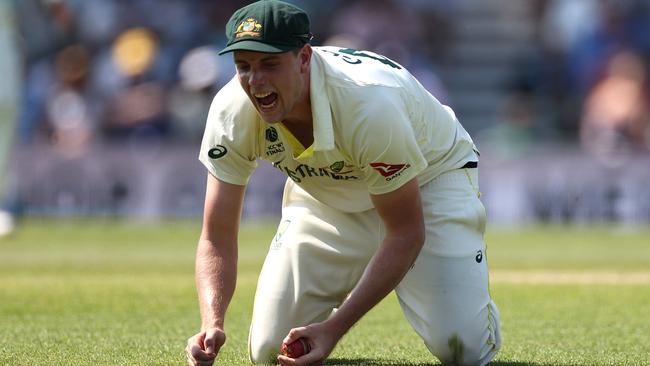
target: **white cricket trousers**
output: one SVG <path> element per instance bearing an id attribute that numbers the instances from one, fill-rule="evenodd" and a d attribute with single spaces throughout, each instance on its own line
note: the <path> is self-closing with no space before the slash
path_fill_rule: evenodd
<path id="1" fill-rule="evenodd" d="M 489 294 L 487 259 L 483 237 L 485 226 L 485 210 L 478 197 L 478 168 L 455 170 L 444 174 L 420 187 L 426 226 L 426 241 L 415 263 L 395 290 L 405 316 L 432 354 L 445 365 L 485 365 L 495 356 L 500 347 L 499 313 Z M 274 363 L 282 341 L 291 328 L 325 320 L 344 300 L 360 279 L 369 261 L 380 245 L 385 233 L 381 220 L 374 209 L 358 213 L 345 213 L 322 204 L 288 179 L 285 187 L 281 222 L 270 246 L 258 283 L 249 338 L 250 360 L 255 363 Z"/>

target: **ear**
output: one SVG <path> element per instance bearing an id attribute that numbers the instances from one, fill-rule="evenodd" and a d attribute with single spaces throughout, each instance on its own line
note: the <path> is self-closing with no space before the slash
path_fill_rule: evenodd
<path id="1" fill-rule="evenodd" d="M 311 58 L 312 56 L 313 51 L 310 44 L 305 44 L 300 51 L 298 56 L 300 61 L 300 67 L 301 73 L 308 73 L 310 69 Z"/>

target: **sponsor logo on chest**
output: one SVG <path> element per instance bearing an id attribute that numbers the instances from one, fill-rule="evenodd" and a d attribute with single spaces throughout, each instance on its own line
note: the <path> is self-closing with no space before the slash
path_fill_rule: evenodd
<path id="1" fill-rule="evenodd" d="M 288 156 L 278 156 L 284 154 L 287 150 L 276 128 L 274 127 L 268 127 L 265 131 L 264 136 L 266 141 L 265 150 L 265 157 L 271 158 L 273 166 L 280 170 L 295 182 L 299 183 L 306 179 L 315 178 L 326 178 L 336 181 L 343 181 L 360 180 L 359 176 L 354 173 L 354 167 L 345 163 L 342 159 L 331 164 L 321 167 L 317 167 L 302 163 L 298 163 Z"/>
<path id="2" fill-rule="evenodd" d="M 275 162 L 272 165 L 284 173 L 295 182 L 299 183 L 306 179 L 321 178 L 325 178 L 336 181 L 343 181 L 360 180 L 359 176 L 352 174 L 352 170 L 339 173 L 335 173 L 331 167 L 324 167 L 320 168 L 311 166 L 306 164 L 299 164 L 292 166 L 281 161 Z"/>

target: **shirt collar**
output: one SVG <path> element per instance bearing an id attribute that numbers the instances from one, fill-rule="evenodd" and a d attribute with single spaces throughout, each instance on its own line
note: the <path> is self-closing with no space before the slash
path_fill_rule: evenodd
<path id="1" fill-rule="evenodd" d="M 333 126 L 331 108 L 325 83 L 325 72 L 320 55 L 316 52 L 312 53 L 310 76 L 310 94 L 314 134 L 313 151 L 320 151 L 333 150 L 335 147 Z"/>

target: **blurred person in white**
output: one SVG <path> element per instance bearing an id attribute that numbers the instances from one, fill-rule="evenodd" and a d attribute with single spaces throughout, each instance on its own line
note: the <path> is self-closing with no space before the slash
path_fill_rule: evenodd
<path id="1" fill-rule="evenodd" d="M 613 55 L 607 64 L 606 70 L 601 80 L 594 85 L 587 95 L 583 108 L 583 114 L 580 129 L 580 140 L 583 147 L 605 163 L 610 164 L 622 163 L 630 152 L 650 149 L 650 110 L 647 101 L 650 96 L 647 89 L 647 68 L 640 56 L 630 51 L 622 51 Z"/>
<path id="2" fill-rule="evenodd" d="M 3 76 L 0 85 L 0 237 L 7 235 L 13 230 L 15 224 L 13 215 L 8 210 L 8 204 L 10 192 L 9 183 L 11 175 L 9 169 L 9 161 L 13 140 L 15 136 L 15 127 L 17 116 L 18 97 L 20 88 L 18 53 L 16 42 L 16 32 L 12 2 L 0 1 L 0 72 Z"/>
<path id="3" fill-rule="evenodd" d="M 188 141 L 200 140 L 204 127 L 206 112 L 209 108 L 221 72 L 216 48 L 209 46 L 203 46 L 192 49 L 184 55 L 180 62 L 178 70 L 179 82 L 169 93 L 169 109 L 171 117 L 172 129 L 175 138 Z"/>
<path id="4" fill-rule="evenodd" d="M 55 81 L 46 100 L 46 113 L 48 125 L 50 132 L 50 142 L 60 153 L 69 158 L 80 157 L 86 152 L 93 138 L 96 129 L 94 117 L 91 110 L 91 103 L 92 99 L 87 92 L 87 83 L 89 71 L 90 57 L 87 50 L 79 43 L 65 48 L 58 53 L 55 58 Z"/>
<path id="5" fill-rule="evenodd" d="M 599 21 L 601 5 L 592 0 L 550 0 L 545 3 L 540 32 L 542 41 L 546 47 L 557 52 L 565 53 L 574 48 L 577 42 L 586 37 L 589 33 L 593 33 L 599 25 Z"/>

